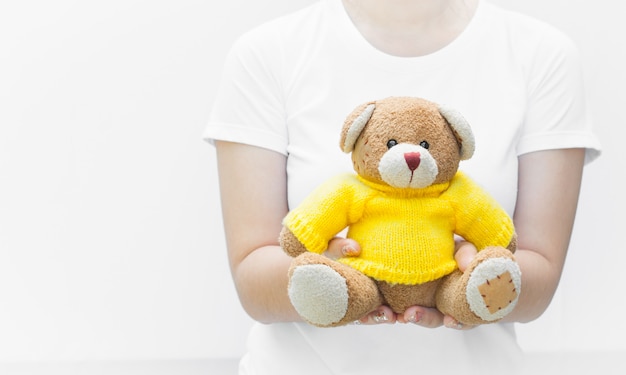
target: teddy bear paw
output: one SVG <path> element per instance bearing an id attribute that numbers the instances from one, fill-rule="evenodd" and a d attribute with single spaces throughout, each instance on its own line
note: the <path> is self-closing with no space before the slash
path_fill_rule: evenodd
<path id="1" fill-rule="evenodd" d="M 471 273 L 466 290 L 466 296 L 470 309 L 480 318 L 488 322 L 493 322 L 502 318 L 511 312 L 515 306 L 517 302 L 521 288 L 521 271 L 517 263 L 513 260 L 509 258 L 492 258 L 483 260 Z"/>
<path id="2" fill-rule="evenodd" d="M 349 296 L 347 283 L 344 277 L 327 265 L 321 264 L 306 264 L 295 267 L 291 275 L 288 290 L 288 294 L 292 304 L 301 317 L 313 324 L 319 326 L 330 326 L 344 318 L 348 309 L 348 300 Z"/>

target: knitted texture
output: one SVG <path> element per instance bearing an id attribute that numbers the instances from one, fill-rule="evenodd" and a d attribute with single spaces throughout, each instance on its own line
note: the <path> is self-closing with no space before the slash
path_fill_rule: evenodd
<path id="1" fill-rule="evenodd" d="M 487 246 L 508 246 L 514 232 L 512 220 L 493 198 L 460 171 L 450 182 L 434 185 L 421 189 L 401 189 L 365 180 L 357 175 L 341 175 L 322 184 L 297 207 L 288 214 L 283 223 L 311 252 L 320 253 L 325 251 L 330 239 L 345 228 L 349 226 L 348 237 L 355 239 L 361 246 L 361 256 L 342 258 L 338 260 L 377 280 L 402 284 L 419 284 L 443 277 L 456 269 L 454 257 L 454 233 L 458 234 L 474 244 L 480 250 Z"/>

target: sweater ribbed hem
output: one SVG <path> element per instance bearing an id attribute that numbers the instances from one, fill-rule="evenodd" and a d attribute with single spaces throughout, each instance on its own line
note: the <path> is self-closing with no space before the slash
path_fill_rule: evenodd
<path id="1" fill-rule="evenodd" d="M 395 284 L 413 285 L 417 284 L 421 284 L 441 278 L 453 272 L 457 267 L 455 260 L 442 263 L 436 268 L 421 270 L 417 267 L 410 270 L 394 269 L 388 268 L 378 263 L 358 258 L 341 258 L 338 261 L 356 269 L 368 276 L 377 280 Z"/>

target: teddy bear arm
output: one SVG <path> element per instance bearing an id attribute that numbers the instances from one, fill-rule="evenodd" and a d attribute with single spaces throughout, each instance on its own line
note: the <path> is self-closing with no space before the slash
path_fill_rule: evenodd
<path id="1" fill-rule="evenodd" d="M 285 253 L 298 255 L 306 251 L 321 254 L 327 250 L 329 242 L 339 233 L 361 218 L 363 214 L 363 208 L 368 195 L 369 191 L 363 188 L 357 178 L 351 174 L 337 176 L 328 180 L 317 188 L 296 207 L 290 211 L 283 221 L 283 230 L 279 238 L 281 243 L 290 250 L 285 249 Z"/>
<path id="2" fill-rule="evenodd" d="M 304 244 L 300 241 L 288 227 L 283 227 L 279 236 L 279 243 L 284 252 L 292 257 L 296 257 L 301 254 L 308 251 Z"/>
<path id="3" fill-rule="evenodd" d="M 514 232 L 508 246 L 506 248 L 514 254 L 517 249 L 517 234 Z"/>
<path id="4" fill-rule="evenodd" d="M 479 252 L 488 247 L 493 246 L 497 246 L 505 249 L 509 251 L 514 254 L 518 248 L 518 244 L 517 235 L 513 228 L 509 238 L 508 230 L 504 229 L 501 231 L 494 231 L 491 236 L 483 236 L 475 237 L 471 235 L 462 236 L 465 240 L 475 245 Z"/>
<path id="5" fill-rule="evenodd" d="M 453 194 L 449 194 L 450 200 L 455 212 L 456 228 L 455 233 L 472 243 L 480 250 L 490 246 L 500 246 L 514 252 L 517 247 L 517 240 L 512 219 L 497 201 L 483 189 L 467 177 L 463 176 L 459 179 L 461 183 L 454 187 L 462 186 L 463 189 L 456 189 Z"/>

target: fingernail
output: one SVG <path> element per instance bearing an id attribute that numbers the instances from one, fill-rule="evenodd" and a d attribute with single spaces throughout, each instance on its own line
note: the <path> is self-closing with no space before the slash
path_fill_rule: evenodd
<path id="1" fill-rule="evenodd" d="M 449 328 L 460 330 L 463 328 L 463 324 L 459 322 L 453 320 L 446 323 L 446 327 Z"/>
<path id="2" fill-rule="evenodd" d="M 422 314 L 415 313 L 410 315 L 408 321 L 415 324 L 420 322 L 422 318 Z"/>
<path id="3" fill-rule="evenodd" d="M 348 256 L 352 255 L 356 253 L 356 249 L 353 247 L 349 245 L 345 245 L 347 246 L 342 247 L 341 252 L 344 256 Z"/>
<path id="4" fill-rule="evenodd" d="M 372 318 L 375 323 L 383 323 L 388 321 L 389 320 L 388 318 L 383 311 L 378 311 Z"/>

